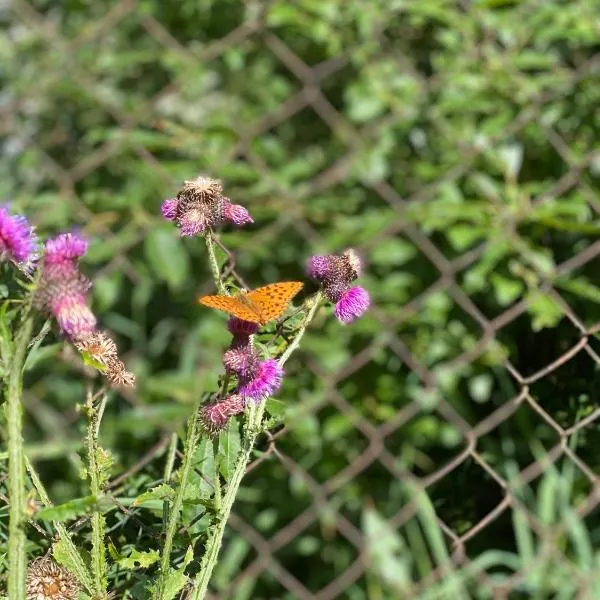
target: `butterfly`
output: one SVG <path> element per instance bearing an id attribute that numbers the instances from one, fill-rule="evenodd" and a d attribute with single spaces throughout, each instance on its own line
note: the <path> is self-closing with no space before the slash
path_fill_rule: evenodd
<path id="1" fill-rule="evenodd" d="M 198 299 L 199 303 L 225 312 L 246 321 L 263 325 L 280 317 L 285 311 L 290 301 L 303 288 L 303 283 L 296 281 L 269 284 L 250 291 L 237 294 L 233 296 L 217 295 L 203 296 Z"/>

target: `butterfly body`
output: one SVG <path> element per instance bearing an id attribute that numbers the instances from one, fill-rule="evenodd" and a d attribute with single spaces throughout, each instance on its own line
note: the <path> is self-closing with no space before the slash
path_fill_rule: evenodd
<path id="1" fill-rule="evenodd" d="M 243 320 L 263 325 L 280 317 L 285 311 L 290 301 L 304 287 L 302 282 L 293 281 L 269 284 L 247 292 L 243 292 L 233 296 L 217 295 L 199 297 L 199 302 L 204 305 L 224 312 Z"/>

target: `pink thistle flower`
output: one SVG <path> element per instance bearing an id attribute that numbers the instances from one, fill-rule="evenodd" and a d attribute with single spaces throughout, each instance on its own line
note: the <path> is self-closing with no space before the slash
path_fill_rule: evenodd
<path id="1" fill-rule="evenodd" d="M 258 324 L 240 319 L 236 317 L 231 317 L 227 323 L 227 328 L 230 333 L 235 336 L 249 336 L 254 334 L 258 331 L 260 326 Z"/>
<path id="2" fill-rule="evenodd" d="M 233 394 L 226 397 L 206 405 L 201 410 L 200 415 L 200 419 L 204 428 L 210 435 L 214 435 L 220 432 L 227 424 L 231 417 L 243 412 L 245 408 L 245 400 L 240 394 Z"/>
<path id="3" fill-rule="evenodd" d="M 63 234 L 46 242 L 44 259 L 39 284 L 35 295 L 34 302 L 37 307 L 50 313 L 55 317 L 63 333 L 74 342 L 88 336 L 95 331 L 96 319 L 87 304 L 88 293 L 91 287 L 91 282 L 79 272 L 76 262 L 87 251 L 87 242 L 79 236 L 72 234 Z"/>
<path id="4" fill-rule="evenodd" d="M 241 205 L 233 204 L 231 202 L 228 198 L 225 198 L 223 213 L 224 218 L 237 226 L 242 226 L 255 222 L 247 209 Z"/>
<path id="5" fill-rule="evenodd" d="M 45 251 L 44 260 L 45 264 L 54 264 L 66 261 L 74 261 L 84 256 L 88 248 L 88 242 L 83 238 L 75 234 L 69 233 L 59 235 L 53 239 L 48 240 L 45 245 Z"/>
<path id="6" fill-rule="evenodd" d="M 164 200 L 161 206 L 161 214 L 166 220 L 173 221 L 177 218 L 177 212 L 178 200 L 175 198 Z"/>
<path id="7" fill-rule="evenodd" d="M 95 330 L 97 322 L 95 317 L 91 310 L 87 305 L 85 296 L 81 295 L 66 295 L 59 298 L 53 305 L 52 314 L 56 319 L 61 329 L 71 340 L 76 341 L 86 337 L 93 333 Z"/>
<path id="8" fill-rule="evenodd" d="M 260 362 L 256 371 L 253 375 L 245 377 L 240 377 L 240 384 L 237 392 L 245 398 L 258 402 L 271 396 L 279 389 L 283 375 L 283 370 L 276 360 L 272 359 L 268 359 Z"/>
<path id="9" fill-rule="evenodd" d="M 260 363 L 260 358 L 256 351 L 249 344 L 245 345 L 239 345 L 235 344 L 223 354 L 223 362 L 226 372 L 236 375 L 242 378 L 251 378 L 257 373 Z"/>
<path id="10" fill-rule="evenodd" d="M 344 324 L 348 324 L 363 315 L 369 307 L 370 303 L 370 298 L 368 292 L 363 288 L 359 286 L 355 286 L 342 292 L 335 306 L 334 312 L 337 319 Z"/>
<path id="11" fill-rule="evenodd" d="M 36 259 L 37 241 L 33 228 L 29 223 L 25 217 L 18 215 L 10 215 L 6 208 L 0 208 L 0 262 L 6 258 L 26 269 L 30 268 L 32 263 Z"/>

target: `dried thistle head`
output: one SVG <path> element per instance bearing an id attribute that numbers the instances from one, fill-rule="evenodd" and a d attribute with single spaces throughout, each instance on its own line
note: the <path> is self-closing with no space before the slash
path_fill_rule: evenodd
<path id="1" fill-rule="evenodd" d="M 57 563 L 51 557 L 42 557 L 34 560 L 29 564 L 26 583 L 27 600 L 75 600 L 78 596 L 80 589 L 78 582 L 68 571 Z"/>
<path id="2" fill-rule="evenodd" d="M 199 201 L 205 203 L 210 202 L 218 198 L 222 200 L 223 192 L 223 188 L 220 180 L 211 178 L 206 176 L 201 175 L 193 179 L 184 181 L 183 187 L 178 194 L 178 200 L 183 201 Z"/>
<path id="3" fill-rule="evenodd" d="M 105 375 L 110 384 L 117 387 L 135 387 L 135 375 L 132 373 L 126 370 L 125 364 L 120 359 L 113 359 L 108 363 Z"/>
<path id="4" fill-rule="evenodd" d="M 123 386 L 132 388 L 135 384 L 135 377 L 132 372 L 127 371 L 124 363 L 119 359 L 117 346 L 113 340 L 103 331 L 94 331 L 94 332 L 78 341 L 75 344 L 78 350 L 86 354 L 94 361 L 111 385 L 119 387 Z"/>
<path id="5" fill-rule="evenodd" d="M 189 236 L 204 235 L 209 228 L 214 228 L 226 222 L 239 227 L 253 222 L 251 215 L 246 208 L 240 205 L 233 204 L 229 198 L 223 196 L 223 187 L 220 180 L 201 175 L 193 179 L 185 181 L 176 198 L 171 198 L 164 200 L 161 206 L 161 213 L 164 218 L 176 224 L 182 236 Z"/>
<path id="6" fill-rule="evenodd" d="M 96 331 L 75 343 L 75 345 L 79 351 L 86 353 L 95 361 L 106 367 L 111 359 L 118 357 L 117 347 L 114 341 L 103 331 Z"/>

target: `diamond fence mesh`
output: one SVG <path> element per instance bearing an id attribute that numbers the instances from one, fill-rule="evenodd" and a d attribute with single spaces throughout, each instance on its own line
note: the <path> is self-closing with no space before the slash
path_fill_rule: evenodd
<path id="1" fill-rule="evenodd" d="M 173 427 L 181 427 L 198 386 L 214 378 L 224 338 L 218 317 L 191 311 L 193 295 L 214 289 L 201 253 L 188 246 L 193 265 L 177 246 L 165 266 L 155 254 L 169 235 L 157 215 L 159 202 L 198 170 L 223 178 L 232 198 L 244 202 L 258 220 L 254 230 L 224 234 L 232 271 L 254 283 L 297 275 L 309 254 L 355 246 L 367 259 L 374 309 L 353 330 L 319 318 L 290 368 L 281 398 L 287 406 L 286 419 L 268 434 L 257 451 L 233 514 L 211 592 L 215 598 L 243 598 L 530 597 L 565 586 L 567 597 L 593 598 L 597 592 L 598 478 L 596 398 L 600 291 L 594 284 L 600 250 L 598 211 L 598 2 L 427 2 L 419 3 L 139 2 L 60 3 L 16 1 L 0 9 L 6 65 L 2 111 L 5 194 L 28 206 L 41 226 L 53 229 L 77 222 L 95 240 L 89 260 L 98 266 L 96 301 L 108 324 L 130 347 L 130 360 L 141 375 L 139 389 L 114 402 L 106 445 L 118 454 L 122 468 L 110 485 L 118 501 L 128 482 L 155 465 L 157 479 Z M 76 445 L 48 457 L 57 427 L 65 431 L 77 427 L 67 370 L 28 392 L 27 410 L 44 450 L 39 461 L 75 461 Z M 122 504 L 110 536 L 129 526 L 156 535 L 140 511 Z M 122 440 L 147 420 L 131 446 Z"/>

